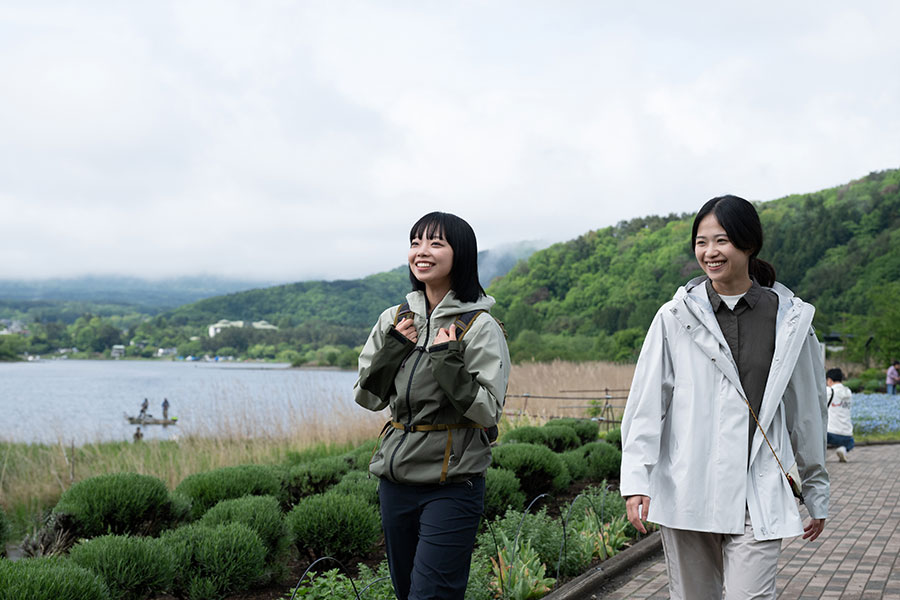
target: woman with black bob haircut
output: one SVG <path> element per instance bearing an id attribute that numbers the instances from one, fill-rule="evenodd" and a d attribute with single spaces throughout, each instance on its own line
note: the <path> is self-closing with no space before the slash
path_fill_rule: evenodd
<path id="1" fill-rule="evenodd" d="M 440 212 L 432 212 L 419 219 L 411 228 L 409 238 L 411 244 L 415 238 L 430 238 L 443 237 L 453 250 L 453 262 L 451 272 L 451 288 L 458 299 L 464 302 L 474 302 L 485 293 L 479 281 L 477 257 L 478 252 L 475 233 L 467 222 L 452 214 Z M 418 279 L 410 265 L 409 276 L 414 291 L 426 291 L 426 284 Z"/>
<path id="2" fill-rule="evenodd" d="M 644 340 L 622 422 L 623 449 L 620 484 L 630 523 L 645 533 L 644 520 L 660 524 L 672 599 L 721 599 L 724 589 L 728 599 L 776 598 L 776 573 L 782 538 L 800 535 L 812 542 L 823 532 L 829 501 L 829 481 L 825 465 L 825 428 L 827 420 L 824 378 L 824 353 L 811 328 L 814 309 L 775 280 L 775 267 L 757 257 L 763 245 L 763 230 L 755 207 L 737 196 L 722 196 L 707 201 L 694 218 L 692 233 L 694 255 L 705 274 L 686 283 L 657 313 Z M 804 527 L 796 499 L 805 504 L 811 518 Z"/>
<path id="3" fill-rule="evenodd" d="M 450 213 L 432 212 L 419 219 L 410 230 L 410 246 L 407 259 L 413 290 L 402 304 L 390 307 L 380 315 L 359 357 L 359 378 L 354 389 L 356 403 L 375 412 L 390 407 L 391 415 L 368 468 L 379 480 L 379 497 L 389 565 L 395 593 L 400 600 L 460 600 L 464 598 L 473 547 L 484 504 L 485 474 L 491 460 L 489 431 L 494 431 L 501 417 L 509 373 L 509 355 L 503 328 L 488 313 L 495 300 L 485 294 L 478 281 L 476 237 L 467 222 Z"/>

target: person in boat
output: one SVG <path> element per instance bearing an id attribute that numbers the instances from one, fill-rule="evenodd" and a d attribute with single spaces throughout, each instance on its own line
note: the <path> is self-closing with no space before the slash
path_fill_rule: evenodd
<path id="1" fill-rule="evenodd" d="M 170 405 L 168 400 L 165 397 L 162 403 L 162 410 L 163 420 L 168 419 L 168 410 Z"/>
<path id="2" fill-rule="evenodd" d="M 144 398 L 144 399 L 141 405 L 139 414 L 139 418 L 142 419 L 147 417 L 147 411 L 149 407 L 149 402 L 148 398 Z"/>

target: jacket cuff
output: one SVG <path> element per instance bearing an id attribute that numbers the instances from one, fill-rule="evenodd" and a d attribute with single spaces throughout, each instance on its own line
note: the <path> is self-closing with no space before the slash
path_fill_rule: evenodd
<path id="1" fill-rule="evenodd" d="M 455 340 L 450 341 L 432 346 L 429 350 L 433 375 L 453 406 L 461 414 L 465 414 L 473 404 L 481 388 L 474 376 L 466 370 L 464 359 L 460 342 Z"/>
<path id="2" fill-rule="evenodd" d="M 391 327 L 386 336 L 382 347 L 373 358 L 372 364 L 361 373 L 359 387 L 377 396 L 386 403 L 395 390 L 394 380 L 403 361 L 415 347 L 414 343 Z"/>

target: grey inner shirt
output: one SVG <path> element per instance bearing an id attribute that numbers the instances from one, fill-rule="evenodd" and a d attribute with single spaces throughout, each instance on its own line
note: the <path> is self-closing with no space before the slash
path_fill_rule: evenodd
<path id="1" fill-rule="evenodd" d="M 754 280 L 750 288 L 731 310 L 714 289 L 710 280 L 706 280 L 706 289 L 719 326 L 728 344 L 735 362 L 743 389 L 754 412 L 758 417 L 775 349 L 775 332 L 778 303 L 777 295 L 773 291 L 763 288 Z M 747 410 L 749 432 L 748 447 L 748 461 L 751 443 L 757 427 L 757 423 Z"/>

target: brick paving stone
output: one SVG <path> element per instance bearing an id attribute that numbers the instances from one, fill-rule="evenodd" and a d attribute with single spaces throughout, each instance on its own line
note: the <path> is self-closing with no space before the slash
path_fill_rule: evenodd
<path id="1" fill-rule="evenodd" d="M 829 451 L 826 464 L 831 478 L 831 508 L 825 531 L 817 541 L 808 543 L 799 537 L 784 541 L 776 580 L 780 598 L 805 600 L 822 598 L 846 600 L 900 600 L 900 445 L 856 446 L 851 453 L 849 463 L 838 463 L 833 451 Z M 640 598 L 650 600 L 669 599 L 664 561 L 660 558 L 646 567 L 618 589 L 603 597 L 611 599 Z"/>

